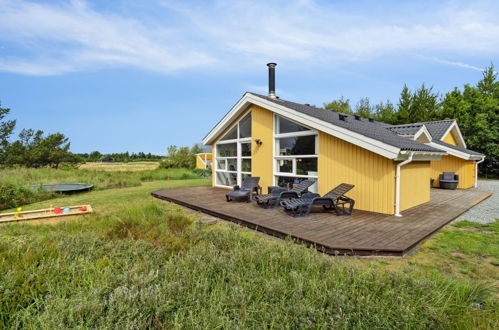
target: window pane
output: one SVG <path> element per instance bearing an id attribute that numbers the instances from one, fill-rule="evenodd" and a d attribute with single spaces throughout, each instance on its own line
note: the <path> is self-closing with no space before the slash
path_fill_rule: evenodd
<path id="1" fill-rule="evenodd" d="M 241 171 L 244 172 L 251 172 L 251 159 L 242 159 L 241 166 Z"/>
<path id="2" fill-rule="evenodd" d="M 278 176 L 277 178 L 277 182 L 279 186 L 281 186 L 286 187 L 288 184 L 290 188 L 294 187 L 302 181 L 306 179 L 304 178 L 296 178 L 290 177 Z M 317 192 L 317 183 L 315 183 L 310 187 L 308 189 L 309 192 Z"/>
<path id="3" fill-rule="evenodd" d="M 278 160 L 278 172 L 285 173 L 292 173 L 292 160 Z"/>
<path id="4" fill-rule="evenodd" d="M 230 173 L 216 172 L 216 183 L 219 185 L 231 186 L 235 186 L 237 183 L 237 174 L 233 173 Z"/>
<path id="5" fill-rule="evenodd" d="M 288 133 L 293 132 L 306 131 L 310 130 L 310 129 L 297 124 L 281 117 L 277 117 L 279 118 L 279 133 Z"/>
<path id="6" fill-rule="evenodd" d="M 244 158 L 245 157 L 251 156 L 251 143 L 242 143 L 241 146 L 241 154 Z"/>
<path id="7" fill-rule="evenodd" d="M 237 144 L 235 143 L 231 143 L 227 144 L 217 144 L 216 148 L 217 150 L 217 156 L 222 157 L 236 157 L 237 155 Z"/>
<path id="8" fill-rule="evenodd" d="M 217 160 L 217 169 L 225 170 L 226 168 L 226 164 L 225 160 Z"/>
<path id="9" fill-rule="evenodd" d="M 281 176 L 277 177 L 278 186 L 286 186 L 288 183 L 290 187 L 291 187 L 298 184 L 302 181 L 306 179 L 302 178 L 296 178 L 290 177 Z"/>
<path id="10" fill-rule="evenodd" d="M 310 136 L 293 137 L 287 138 L 283 138 L 279 139 L 279 155 L 315 155 L 315 135 Z"/>
<path id="11" fill-rule="evenodd" d="M 240 138 L 246 138 L 251 137 L 251 114 L 250 114 L 245 117 L 239 122 L 239 132 Z"/>
<path id="12" fill-rule="evenodd" d="M 317 175 L 317 158 L 297 158 L 296 161 L 296 174 L 301 175 Z"/>
<path id="13" fill-rule="evenodd" d="M 221 140 L 228 140 L 237 139 L 237 125 L 236 125 L 222 137 Z"/>
<path id="14" fill-rule="evenodd" d="M 230 171 L 237 171 L 237 159 L 227 159 L 227 170 Z"/>

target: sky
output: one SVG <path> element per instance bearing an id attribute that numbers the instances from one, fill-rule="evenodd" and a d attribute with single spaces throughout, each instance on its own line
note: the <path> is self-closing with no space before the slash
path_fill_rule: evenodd
<path id="1" fill-rule="evenodd" d="M 499 65 L 499 1 L 320 1 L 304 0 L 270 1 L 251 0 L 187 1 L 153 0 L 49 1 L 0 0 L 0 103 L 11 110 L 10 118 L 17 118 L 18 128 L 42 129 L 47 133 L 61 132 L 70 138 L 72 152 L 148 152 L 165 155 L 168 145 L 185 146 L 199 142 L 245 92 L 267 93 L 267 62 L 277 62 L 276 77 L 277 95 L 286 100 L 320 105 L 343 96 L 354 104 L 362 97 L 369 97 L 372 103 L 389 100 L 395 103 L 404 84 L 413 89 L 424 83 L 442 94 L 467 83 L 474 84 L 481 78 L 481 70 L 493 63 Z"/>

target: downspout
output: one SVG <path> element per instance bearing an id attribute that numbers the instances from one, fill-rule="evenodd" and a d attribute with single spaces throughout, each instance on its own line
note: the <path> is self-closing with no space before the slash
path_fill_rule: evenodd
<path id="1" fill-rule="evenodd" d="M 395 203 L 395 216 L 399 216 L 398 217 L 402 216 L 400 213 L 400 179 L 401 167 L 411 162 L 413 158 L 414 152 L 411 152 L 408 159 L 396 165 L 396 182 Z"/>
<path id="2" fill-rule="evenodd" d="M 478 164 L 482 163 L 485 159 L 485 158 L 484 156 L 481 160 L 475 163 L 475 177 L 474 188 L 477 188 L 478 186 Z"/>

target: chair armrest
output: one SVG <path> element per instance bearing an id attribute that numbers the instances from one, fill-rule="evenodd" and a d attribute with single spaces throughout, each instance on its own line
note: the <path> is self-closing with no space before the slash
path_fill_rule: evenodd
<path id="1" fill-rule="evenodd" d="M 322 197 L 318 194 L 316 193 L 312 193 L 308 192 L 310 193 L 303 193 L 305 194 L 301 195 L 301 198 L 306 199 L 313 199 Z"/>
<path id="2" fill-rule="evenodd" d="M 280 198 L 299 198 L 299 197 L 298 193 L 291 191 L 282 191 L 284 192 L 280 192 Z"/>
<path id="3" fill-rule="evenodd" d="M 275 194 L 279 195 L 283 192 L 287 192 L 289 190 L 283 187 L 277 187 L 272 190 L 272 194 Z"/>

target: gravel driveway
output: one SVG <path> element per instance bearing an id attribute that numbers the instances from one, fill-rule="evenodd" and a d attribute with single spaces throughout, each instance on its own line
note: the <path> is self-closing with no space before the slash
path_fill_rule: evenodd
<path id="1" fill-rule="evenodd" d="M 484 201 L 473 207 L 469 210 L 454 220 L 453 223 L 458 222 L 463 220 L 467 220 L 480 223 L 488 223 L 493 222 L 497 219 L 499 219 L 499 180 L 479 180 L 477 189 L 480 190 L 491 192 L 493 195 Z"/>

